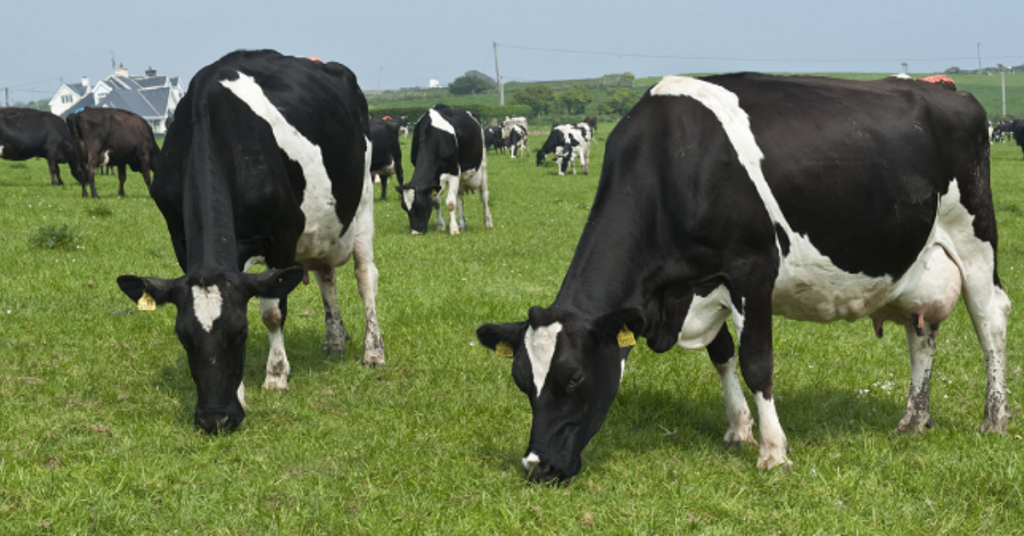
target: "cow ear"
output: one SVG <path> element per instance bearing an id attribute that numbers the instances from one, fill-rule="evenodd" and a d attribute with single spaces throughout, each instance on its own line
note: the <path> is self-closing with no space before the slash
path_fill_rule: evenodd
<path id="1" fill-rule="evenodd" d="M 305 268 L 301 266 L 295 266 L 283 269 L 271 269 L 259 274 L 243 274 L 243 282 L 250 295 L 266 298 L 284 298 L 304 279 L 306 272 Z"/>
<path id="2" fill-rule="evenodd" d="M 524 331 L 526 326 L 526 322 L 520 322 L 516 323 L 496 324 L 485 324 L 480 326 L 476 331 L 478 340 L 486 347 L 496 351 L 499 356 L 506 357 L 512 357 L 519 349 L 522 345 Z"/>
<path id="3" fill-rule="evenodd" d="M 131 275 L 123 275 L 117 278 L 118 287 L 133 301 L 139 303 L 146 295 L 150 296 L 156 305 L 162 305 L 173 300 L 173 294 L 182 278 L 171 280 L 149 277 L 142 277 Z M 144 303 L 140 303 L 140 308 L 144 307 Z"/>
<path id="4" fill-rule="evenodd" d="M 646 326 L 646 320 L 642 310 L 638 307 L 627 307 L 609 313 L 598 319 L 595 328 L 598 341 L 617 341 L 620 347 L 631 346 L 635 344 L 635 337 L 643 333 Z"/>

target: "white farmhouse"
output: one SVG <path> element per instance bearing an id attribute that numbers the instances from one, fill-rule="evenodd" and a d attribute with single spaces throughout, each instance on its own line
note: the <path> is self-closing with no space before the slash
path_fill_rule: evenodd
<path id="1" fill-rule="evenodd" d="M 166 133 L 166 119 L 172 116 L 178 103 L 184 95 L 185 89 L 179 77 L 158 76 L 156 71 L 151 68 L 145 71 L 145 75 L 131 75 L 122 64 L 114 73 L 91 87 L 88 78 L 83 77 L 81 84 L 63 84 L 49 103 L 51 112 L 65 119 L 68 114 L 81 108 L 114 108 L 133 112 L 147 121 L 156 134 Z"/>

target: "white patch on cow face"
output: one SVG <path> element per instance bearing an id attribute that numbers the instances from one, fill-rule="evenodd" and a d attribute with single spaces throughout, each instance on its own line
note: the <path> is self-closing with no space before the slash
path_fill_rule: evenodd
<path id="1" fill-rule="evenodd" d="M 102 152 L 102 159 L 99 163 L 98 165 L 101 166 L 105 166 L 109 164 L 110 158 L 110 150 L 109 150 Z"/>
<path id="2" fill-rule="evenodd" d="M 266 265 L 265 258 L 262 256 L 253 256 L 244 263 L 243 272 L 247 272 L 253 267 L 257 265 Z"/>
<path id="3" fill-rule="evenodd" d="M 449 133 L 455 136 L 455 128 L 436 110 L 432 108 L 428 112 L 431 120 L 431 124 L 433 127 Z"/>
<path id="4" fill-rule="evenodd" d="M 4 157 L 3 156 L 3 150 L 4 148 L 2 144 L 0 144 L 0 158 Z"/>
<path id="5" fill-rule="evenodd" d="M 335 209 L 336 201 L 332 192 L 331 181 L 324 164 L 321 149 L 290 124 L 281 112 L 269 99 L 253 77 L 239 71 L 237 80 L 222 80 L 221 84 L 249 106 L 252 111 L 270 125 L 276 142 L 289 158 L 301 166 L 305 180 L 305 189 L 302 200 L 301 208 L 306 217 L 305 229 L 298 242 L 296 254 L 297 260 L 312 258 L 335 259 L 342 256 L 338 251 L 338 237 L 342 235 L 343 224 L 338 220 Z"/>
<path id="6" fill-rule="evenodd" d="M 557 321 L 547 326 L 537 328 L 529 327 L 524 337 L 524 342 L 531 364 L 536 390 L 536 396 L 539 397 L 547 377 L 555 351 L 558 333 L 562 330 L 562 324 Z"/>
<path id="7" fill-rule="evenodd" d="M 214 321 L 220 317 L 223 305 L 223 300 L 218 287 L 215 284 L 207 287 L 202 287 L 195 285 L 191 287 L 193 299 L 193 307 L 196 317 L 200 324 L 207 333 L 211 332 Z"/>

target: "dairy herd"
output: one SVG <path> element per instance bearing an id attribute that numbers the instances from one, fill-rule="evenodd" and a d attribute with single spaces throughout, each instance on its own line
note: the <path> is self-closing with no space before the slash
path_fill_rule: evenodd
<path id="1" fill-rule="evenodd" d="M 1005 342 L 1010 304 L 996 269 L 998 238 L 989 181 L 989 138 L 985 112 L 972 96 L 946 84 L 894 78 L 871 81 L 745 74 L 696 78 L 668 76 L 649 89 L 606 138 L 604 163 L 589 218 L 555 301 L 529 309 L 524 320 L 481 324 L 475 332 L 482 344 L 511 359 L 512 379 L 528 399 L 534 416 L 521 466 L 531 480 L 568 480 L 580 472 L 582 451 L 601 427 L 618 391 L 631 350 L 641 338 L 654 352 L 704 348 L 718 373 L 724 397 L 726 442 L 757 445 L 760 469 L 792 464 L 773 383 L 772 316 L 824 323 L 870 317 L 878 337 L 887 322 L 903 328 L 908 345 L 912 379 L 898 432 L 921 432 L 932 423 L 928 393 L 938 331 L 962 293 L 985 358 L 988 379 L 981 430 L 1004 433 L 1011 416 L 1005 380 Z M 425 234 L 433 211 L 438 229 L 457 234 L 466 228 L 462 197 L 479 193 L 485 228 L 490 229 L 488 152 L 519 159 L 530 154 L 527 119 L 511 117 L 486 131 L 471 113 L 440 104 L 415 122 L 411 148 L 412 178 L 405 182 L 397 123 L 372 120 L 354 73 L 339 63 L 284 56 L 273 51 L 241 51 L 227 55 L 198 72 L 177 109 L 162 149 L 131 118 L 106 110 L 78 110 L 64 124 L 45 114 L 6 110 L 0 112 L 0 158 L 45 157 L 50 161 L 51 184 L 61 184 L 57 163 L 68 162 L 85 195 L 95 196 L 94 168 L 110 163 L 142 172 L 167 226 L 182 276 L 172 280 L 122 274 L 119 287 L 142 310 L 173 302 L 178 312 L 174 329 L 186 352 L 197 391 L 195 425 L 209 432 L 237 429 L 246 414 L 242 376 L 248 327 L 245 304 L 256 296 L 270 340 L 264 389 L 287 390 L 290 369 L 283 338 L 289 292 L 313 272 L 324 300 L 326 353 L 344 354 L 348 337 L 337 305 L 336 270 L 351 259 L 365 311 L 363 364 L 384 365 L 385 345 L 376 314 L 378 271 L 374 261 L 373 196 L 376 176 L 385 196 L 390 175 L 413 234 Z M 553 126 L 535 156 L 537 166 L 553 155 L 559 172 L 588 172 L 596 119 Z M 739 374 L 754 397 L 759 434 L 739 380 Z M 249 273 L 255 264 L 267 265 L 267 272 Z"/>

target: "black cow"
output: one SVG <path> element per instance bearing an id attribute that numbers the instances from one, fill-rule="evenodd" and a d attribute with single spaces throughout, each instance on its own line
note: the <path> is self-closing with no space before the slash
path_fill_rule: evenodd
<path id="1" fill-rule="evenodd" d="M 597 119 L 596 115 L 589 115 L 584 118 L 583 122 L 589 125 L 594 136 L 596 139 L 597 129 Z"/>
<path id="2" fill-rule="evenodd" d="M 381 182 L 381 199 L 386 200 L 388 178 L 392 175 L 396 175 L 399 185 L 404 185 L 404 175 L 402 167 L 402 152 L 398 137 L 399 131 L 399 124 L 393 121 L 369 119 L 370 139 L 373 145 L 373 151 L 370 168 L 376 182 Z"/>
<path id="3" fill-rule="evenodd" d="M 13 161 L 20 161 L 37 157 L 46 158 L 50 172 L 51 186 L 63 186 L 58 164 L 67 162 L 73 170 L 76 165 L 77 156 L 67 127 L 59 117 L 48 112 L 19 108 L 0 108 L 0 158 Z"/>
<path id="4" fill-rule="evenodd" d="M 408 212 L 412 234 L 426 234 L 431 210 L 437 209 L 437 229 L 442 232 L 446 227 L 441 213 L 440 194 L 447 188 L 446 206 L 450 217 L 450 234 L 455 235 L 466 227 L 463 209 L 463 197 L 466 192 L 474 193 L 479 189 L 484 212 L 484 222 L 486 229 L 494 228 L 488 204 L 487 165 L 482 130 L 477 120 L 467 112 L 438 103 L 421 117 L 415 127 L 411 150 L 411 157 L 415 167 L 413 178 L 403 187 L 397 188 L 402 197 L 402 208 Z"/>
<path id="5" fill-rule="evenodd" d="M 282 56 L 273 50 L 233 52 L 198 72 L 176 110 L 176 120 L 167 135 L 151 194 L 165 218 L 183 276 L 172 280 L 131 276 L 118 277 L 119 287 L 142 308 L 173 302 L 177 308 L 176 333 L 185 348 L 197 390 L 196 425 L 209 432 L 235 429 L 244 417 L 244 387 L 242 383 L 248 325 L 245 306 L 251 297 L 260 296 L 262 320 L 271 334 L 265 389 L 287 390 L 290 369 L 281 332 L 286 319 L 288 293 L 314 270 L 325 307 L 326 353 L 344 354 L 347 335 L 337 305 L 335 268 L 353 258 L 366 318 L 364 365 L 384 364 L 384 351 L 374 307 L 378 274 L 373 259 L 373 185 L 369 170 L 370 149 L 367 105 L 354 74 L 342 64 Z M 266 263 L 268 270 L 257 275 L 245 272 L 254 263 Z"/>
<path id="6" fill-rule="evenodd" d="M 726 443 L 755 443 L 752 418 L 736 376 L 736 361 L 758 405 L 760 435 L 758 468 L 789 466 L 787 439 L 776 415 L 773 389 L 772 314 L 817 323 L 871 317 L 878 337 L 886 320 L 904 327 L 910 351 L 911 377 L 906 411 L 896 430 L 921 433 L 930 424 L 929 383 L 938 326 L 951 312 L 961 291 L 987 361 L 988 385 L 982 431 L 1005 432 L 1010 415 L 1005 382 L 1005 339 L 1010 303 L 996 272 L 997 234 L 989 183 L 989 147 L 984 110 L 971 95 L 912 80 L 853 81 L 808 77 L 774 77 L 750 73 L 703 78 L 667 77 L 651 88 L 611 133 L 595 202 L 561 288 L 550 308 L 531 307 L 527 322 L 481 326 L 476 333 L 483 344 L 513 358 L 512 378 L 530 400 L 534 418 L 523 466 L 532 480 L 570 479 L 580 470 L 580 453 L 602 424 L 617 391 L 635 336 L 643 336 L 653 351 L 706 347 L 723 385 L 728 426 Z M 725 319 L 731 315 L 737 330 L 738 358 Z"/>
<path id="7" fill-rule="evenodd" d="M 1022 151 L 1024 151 L 1024 120 L 1014 120 L 1010 128 L 1014 139 L 1018 146 L 1022 148 Z"/>
<path id="8" fill-rule="evenodd" d="M 143 118 L 131 112 L 117 109 L 99 108 L 85 108 L 73 112 L 67 116 L 66 122 L 77 152 L 78 165 L 72 167 L 72 172 L 82 187 L 82 197 L 87 197 L 87 187 L 91 189 L 91 197 L 98 198 L 95 183 L 95 173 L 98 166 L 117 165 L 119 182 L 119 196 L 124 196 L 124 185 L 126 178 L 126 166 L 130 166 L 133 171 L 141 173 L 148 189 L 151 185 L 150 176 L 160 152 L 151 128 Z"/>
<path id="9" fill-rule="evenodd" d="M 505 145 L 505 138 L 503 138 L 501 127 L 494 126 L 496 127 L 489 127 L 484 130 L 484 141 L 486 149 L 494 149 L 496 153 L 504 153 Z"/>

